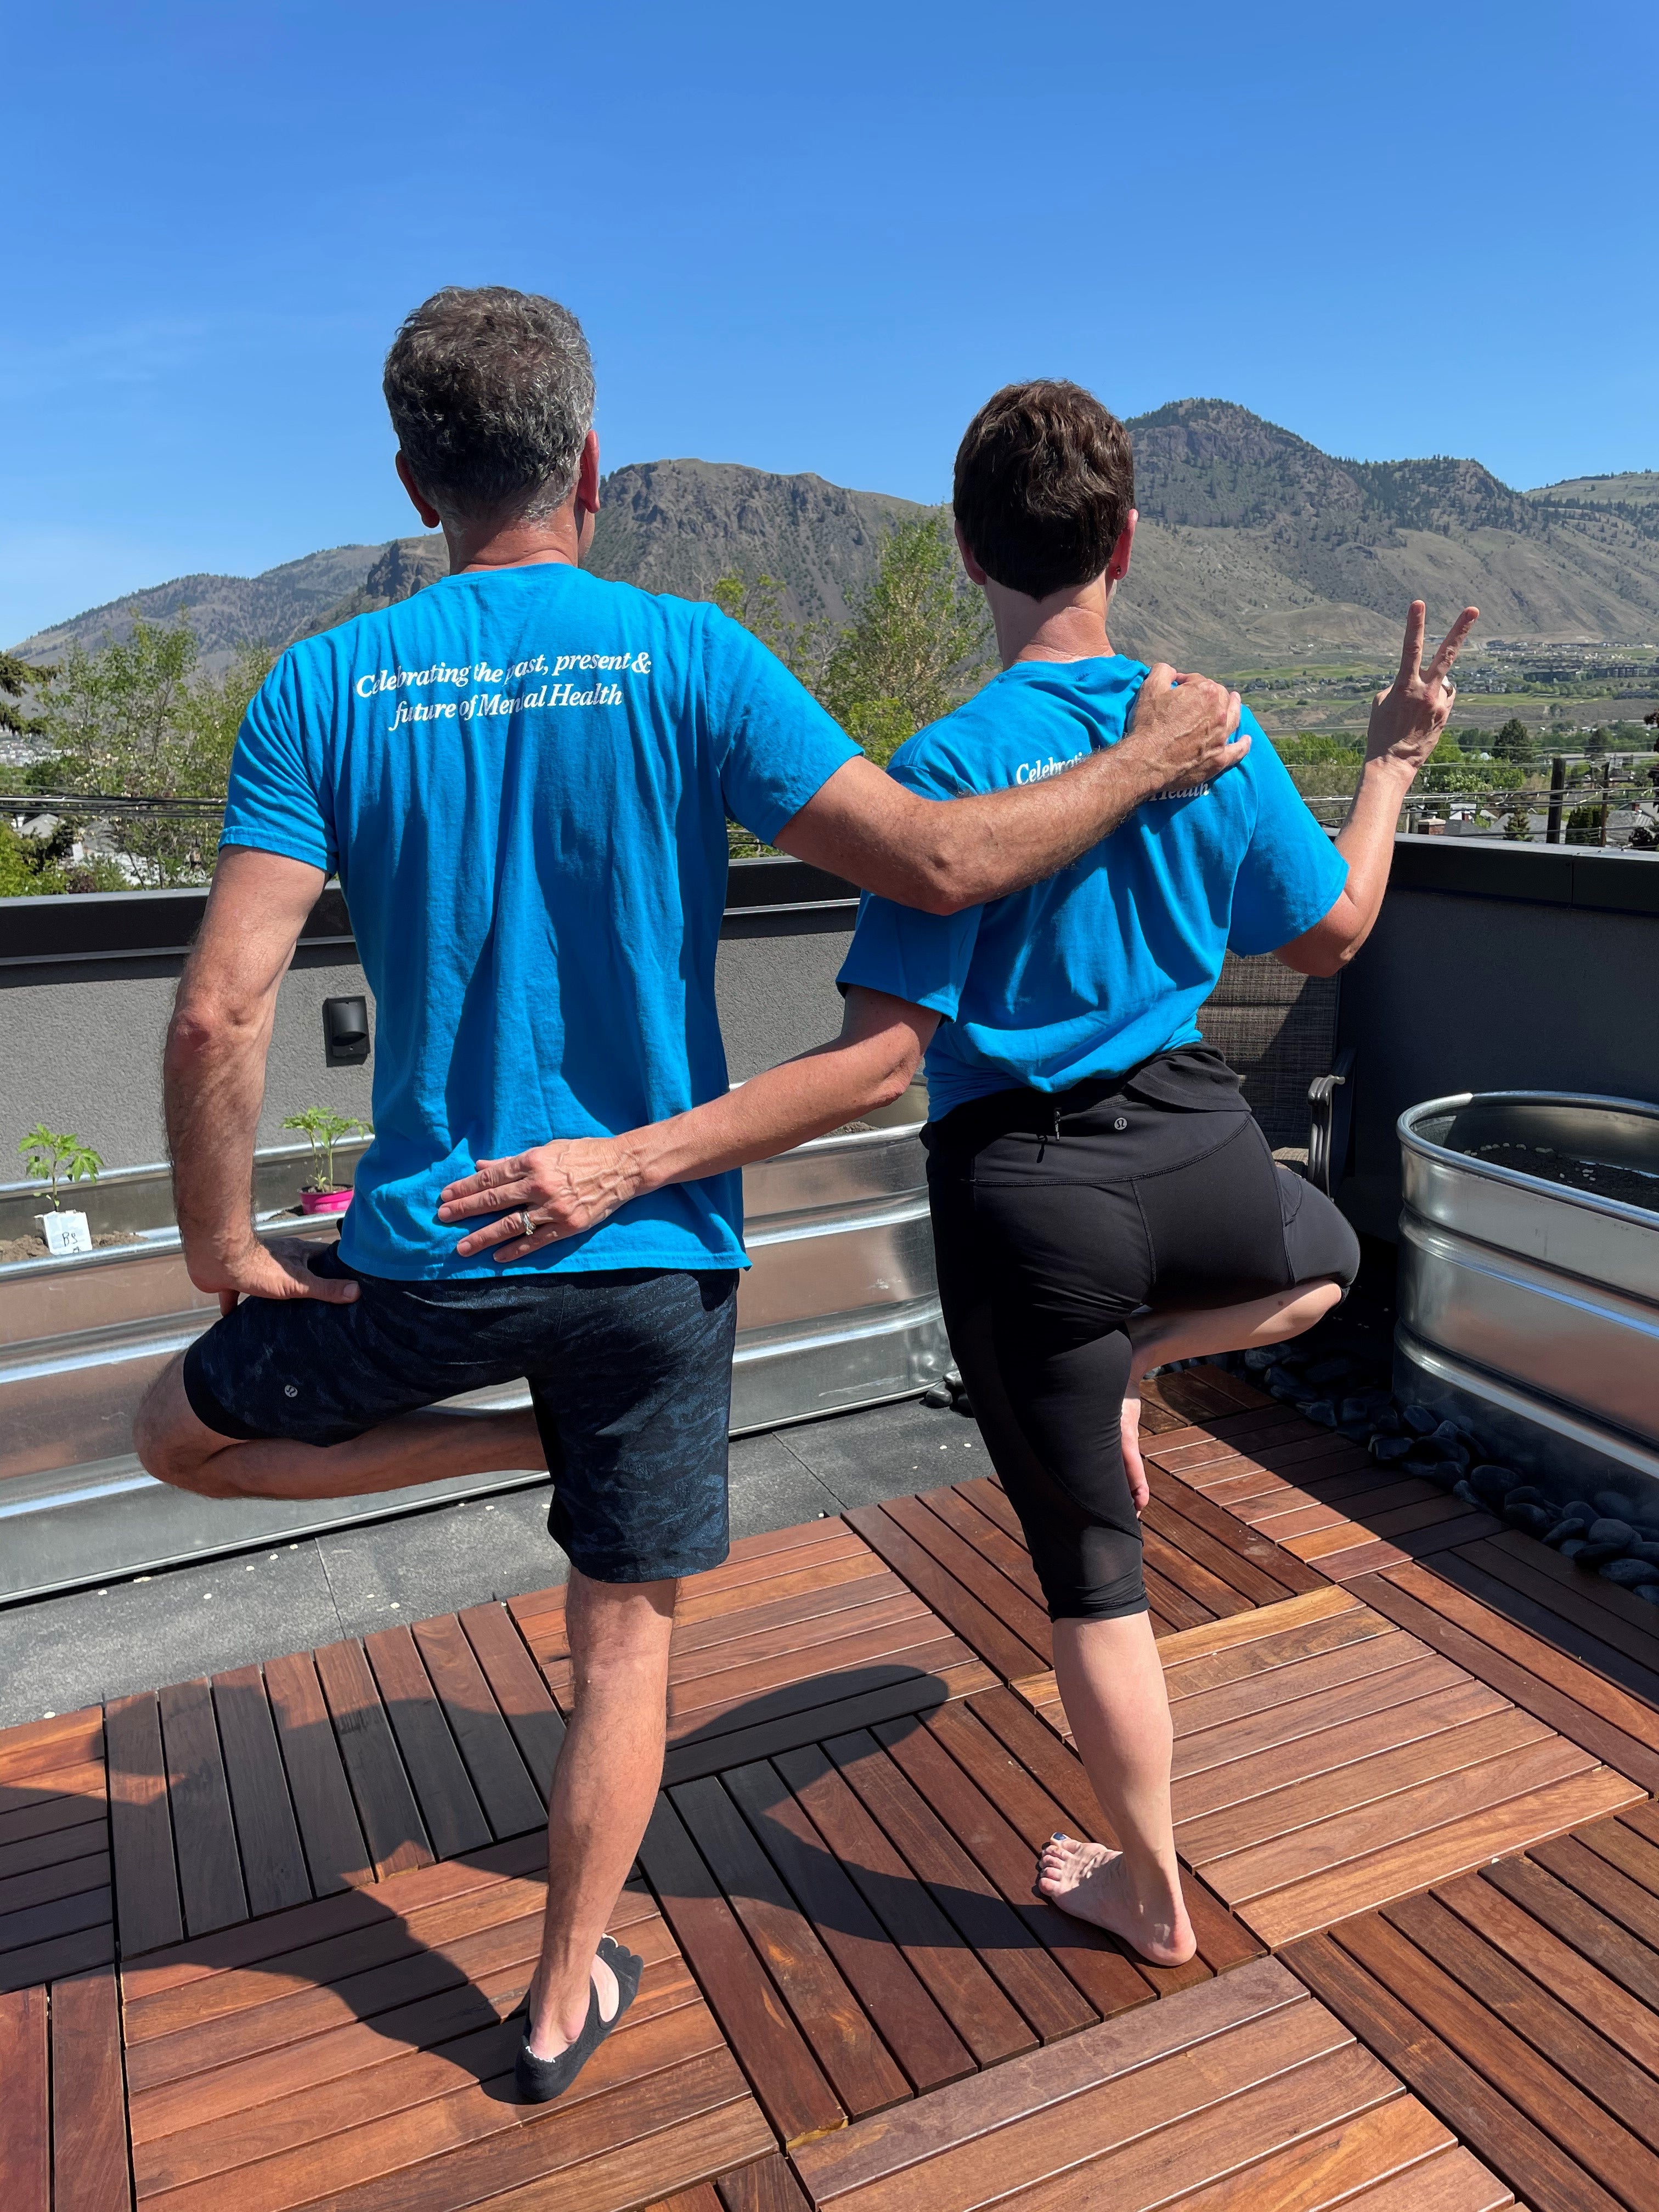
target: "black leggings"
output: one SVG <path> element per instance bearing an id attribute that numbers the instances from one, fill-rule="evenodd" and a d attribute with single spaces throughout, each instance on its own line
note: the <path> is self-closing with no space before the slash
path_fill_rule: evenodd
<path id="1" fill-rule="evenodd" d="M 1171 1310 L 1231 1304 L 1324 1277 L 1351 1285 L 1360 1261 L 1355 1233 L 1329 1200 L 1274 1159 L 1260 1127 L 1240 1098 L 1200 1111 L 1152 1101 L 1115 1079 L 1054 1095 L 1016 1090 L 967 1103 L 928 1128 L 929 1182 L 940 1291 L 951 1346 L 997 1473 L 1019 1516 L 1052 1618 L 1115 1619 L 1146 1610 L 1140 1530 L 1123 1466 L 1119 1420 L 1132 1358 L 1126 1322 L 1141 1308 Z"/>

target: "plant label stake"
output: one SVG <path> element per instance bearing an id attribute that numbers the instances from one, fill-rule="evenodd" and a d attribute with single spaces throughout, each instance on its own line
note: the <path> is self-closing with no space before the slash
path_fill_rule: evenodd
<path id="1" fill-rule="evenodd" d="M 91 1251 L 94 1248 L 87 1214 L 77 1211 L 59 1210 L 43 1213 L 37 1217 L 51 1256 L 66 1256 Z"/>

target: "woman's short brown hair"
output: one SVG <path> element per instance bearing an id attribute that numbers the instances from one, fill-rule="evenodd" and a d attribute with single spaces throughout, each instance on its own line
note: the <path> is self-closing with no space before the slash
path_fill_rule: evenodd
<path id="1" fill-rule="evenodd" d="M 1042 380 L 1003 387 L 987 402 L 969 424 L 955 459 L 954 515 L 977 562 L 995 582 L 1036 599 L 1102 574 L 1133 505 L 1133 465 L 1129 438 L 1122 424 L 1085 389 L 1070 381 Z"/>

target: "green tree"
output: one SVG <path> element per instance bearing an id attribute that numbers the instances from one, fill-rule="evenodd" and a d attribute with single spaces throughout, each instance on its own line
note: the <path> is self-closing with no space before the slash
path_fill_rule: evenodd
<path id="1" fill-rule="evenodd" d="M 33 665 L 15 654 L 0 650 L 0 732 L 18 736 L 39 734 L 44 726 L 39 716 L 25 716 L 17 703 L 32 687 L 49 683 L 55 672 L 50 665 Z"/>
<path id="2" fill-rule="evenodd" d="M 61 888 L 58 880 L 43 881 L 35 854 L 29 850 L 34 841 L 23 839 L 7 823 L 0 821 L 0 898 L 37 896 Z"/>
<path id="3" fill-rule="evenodd" d="M 1504 835 L 1506 841 L 1528 842 L 1533 842 L 1530 812 L 1531 801 L 1524 796 L 1514 796 L 1509 800 L 1504 811 Z"/>
<path id="4" fill-rule="evenodd" d="M 1524 766 L 1531 763 L 1536 754 L 1536 745 L 1530 729 L 1517 717 L 1511 717 L 1499 729 L 1493 738 L 1490 748 L 1494 758 Z"/>
<path id="5" fill-rule="evenodd" d="M 1339 736 L 1304 732 L 1291 738 L 1273 740 L 1275 749 L 1288 766 L 1308 766 L 1330 763 L 1358 769 L 1361 747 Z M 1442 748 L 1449 741 L 1443 738 Z"/>
<path id="6" fill-rule="evenodd" d="M 823 621 L 798 621 L 784 613 L 785 583 L 763 573 L 752 577 L 733 572 L 715 581 L 711 595 L 722 611 L 752 631 L 816 696 L 822 689 L 824 673 L 840 635 L 833 624 Z"/>
<path id="7" fill-rule="evenodd" d="M 1609 749 L 1609 737 L 1606 728 L 1599 726 L 1590 732 L 1585 741 L 1584 751 L 1587 757 L 1600 758 L 1606 755 Z"/>
<path id="8" fill-rule="evenodd" d="M 1577 805 L 1568 811 L 1565 841 L 1570 844 L 1600 844 L 1607 808 L 1600 802 Z"/>
<path id="9" fill-rule="evenodd" d="M 896 526 L 884 543 L 877 573 L 865 589 L 825 668 L 818 694 L 852 737 L 881 765 L 917 730 L 947 714 L 984 680 L 992 628 L 982 600 L 963 575 L 948 520 L 941 514 L 929 514 Z"/>
<path id="10" fill-rule="evenodd" d="M 52 750 L 50 780 L 66 793 L 202 802 L 191 811 L 122 817 L 121 842 L 155 884 L 199 881 L 211 872 L 224 797 L 236 732 L 249 701 L 271 665 L 272 655 L 263 647 L 244 647 L 226 673 L 216 678 L 200 672 L 196 640 L 182 623 L 168 629 L 139 622 L 126 640 L 108 642 L 94 653 L 72 644 L 45 700 L 41 731 Z"/>

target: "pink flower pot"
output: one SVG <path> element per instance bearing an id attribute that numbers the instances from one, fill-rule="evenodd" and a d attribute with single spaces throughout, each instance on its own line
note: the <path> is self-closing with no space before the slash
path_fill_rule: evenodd
<path id="1" fill-rule="evenodd" d="M 301 1212 L 307 1215 L 343 1215 L 351 1204 L 353 1194 L 350 1189 L 329 1192 L 302 1191 L 300 1200 Z"/>

